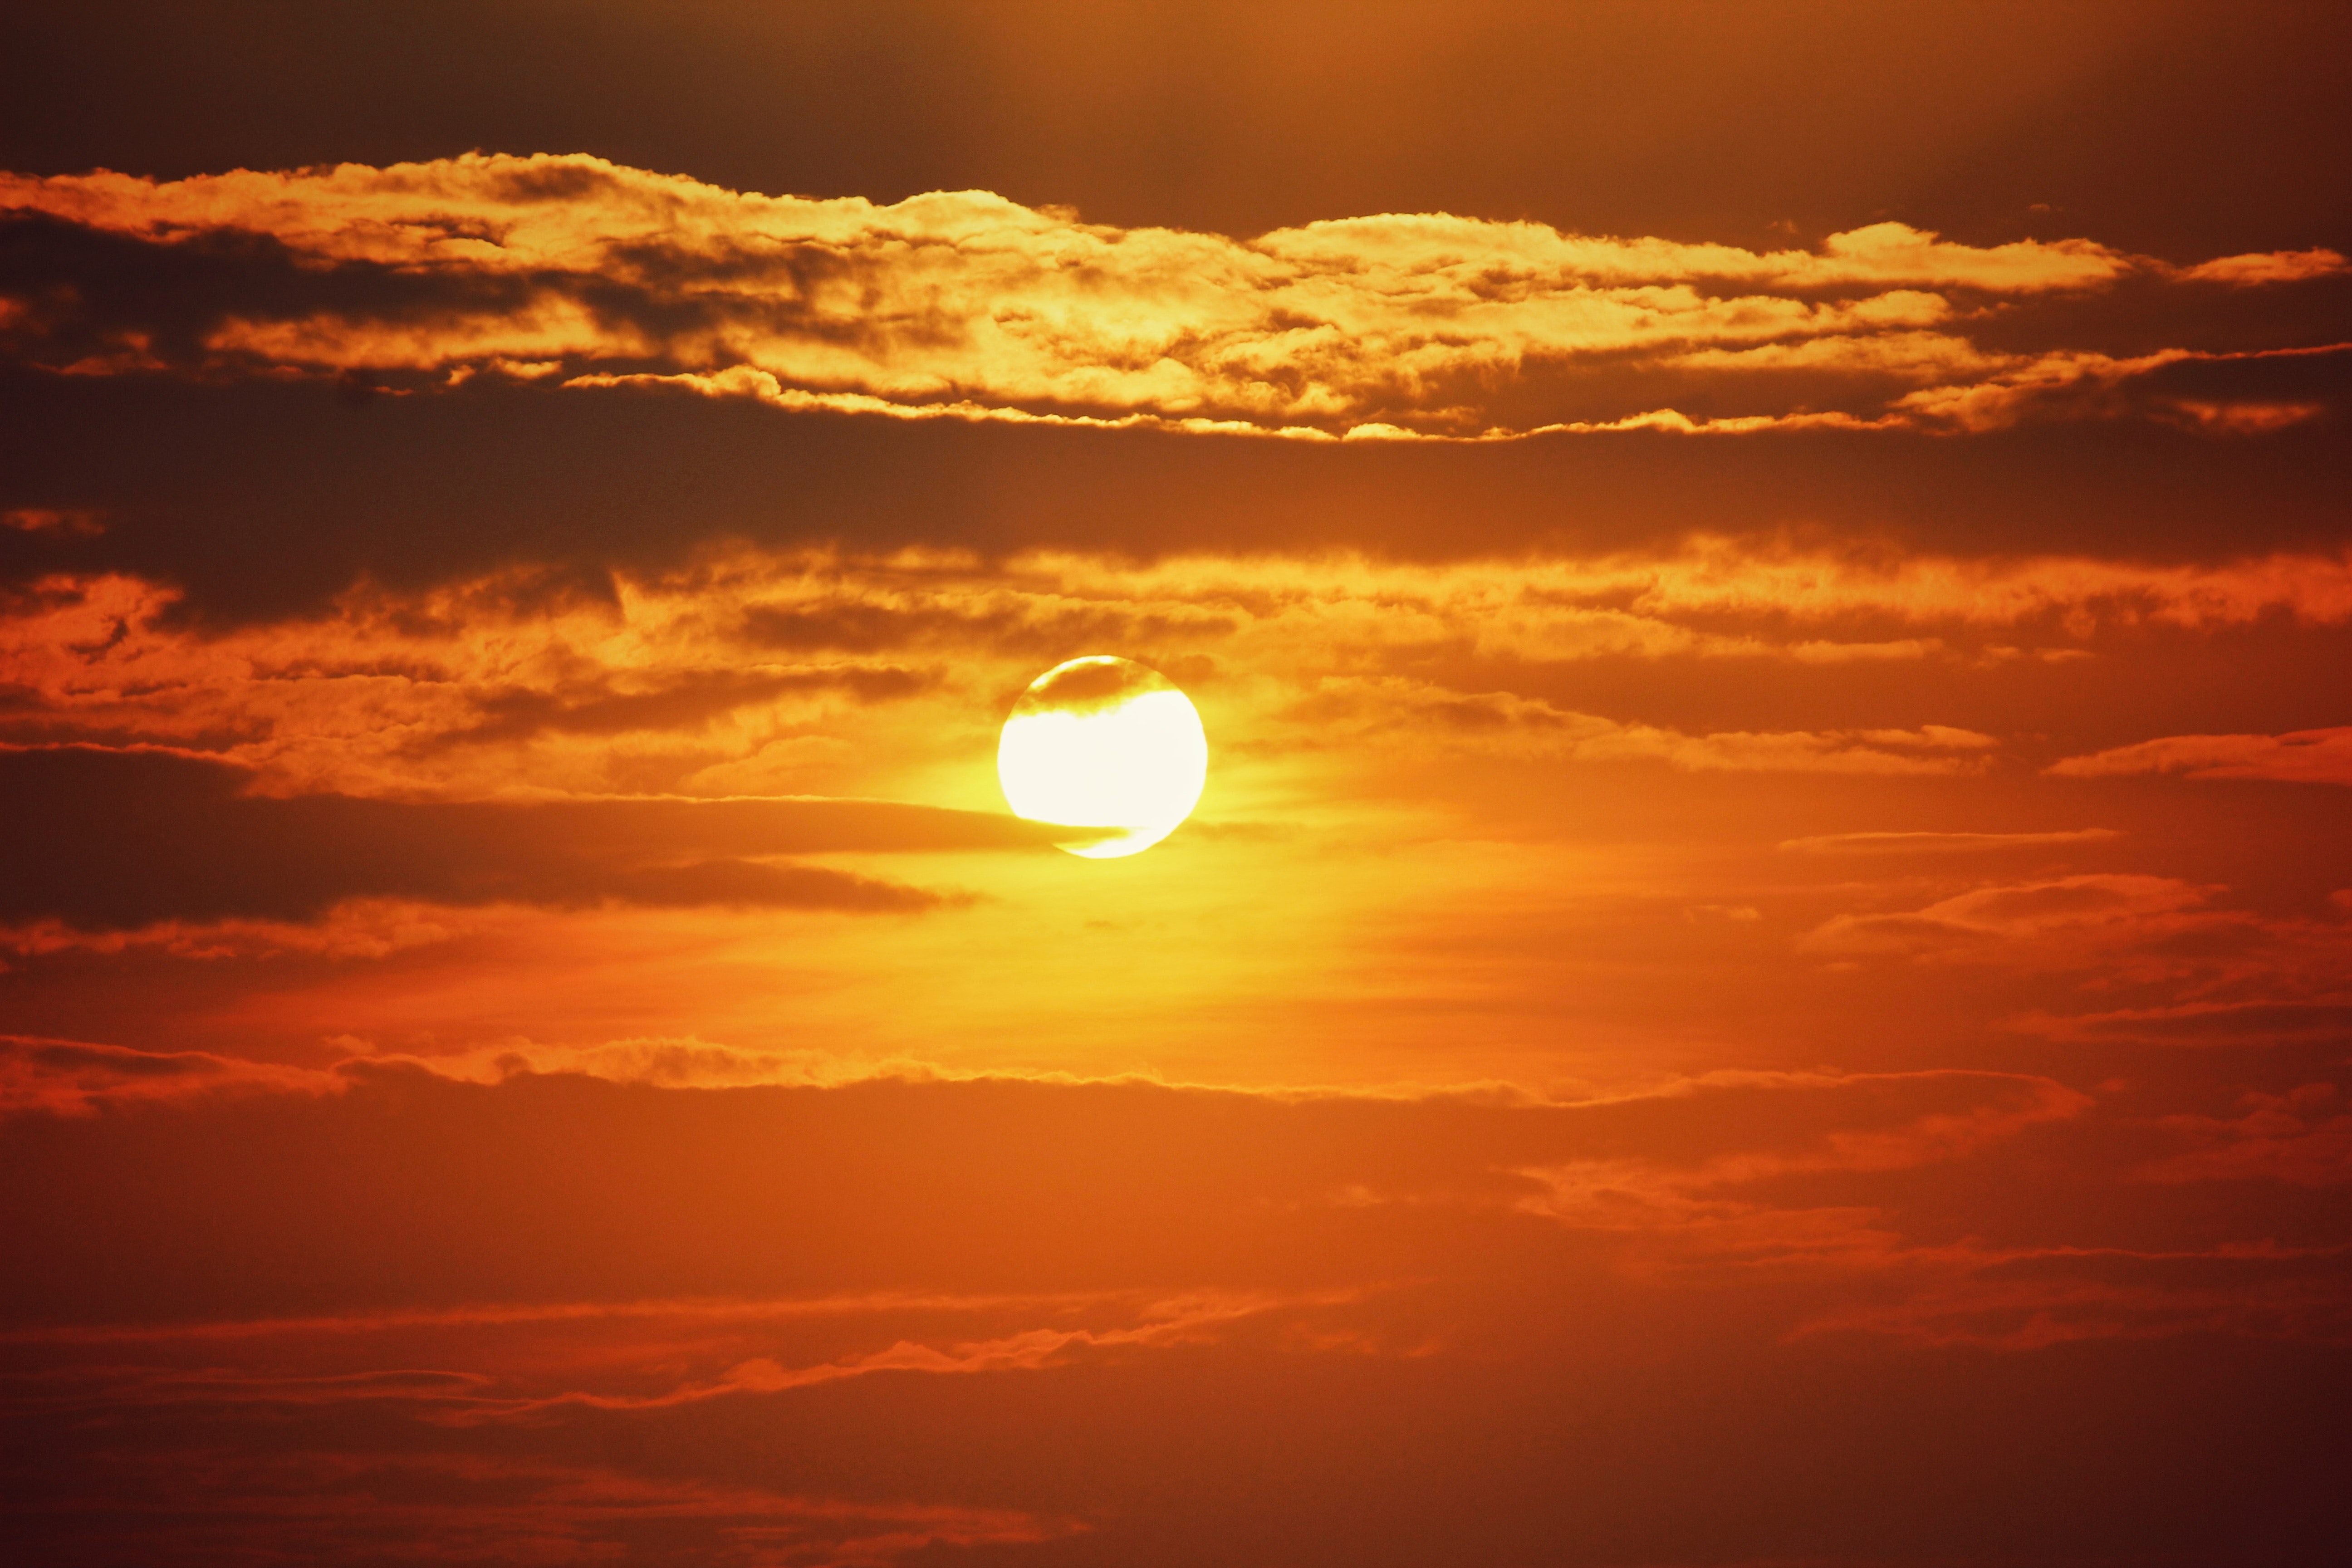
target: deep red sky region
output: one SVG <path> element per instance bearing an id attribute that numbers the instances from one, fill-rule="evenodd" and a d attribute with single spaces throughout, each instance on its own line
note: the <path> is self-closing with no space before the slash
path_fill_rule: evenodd
<path id="1" fill-rule="evenodd" d="M 27 1568 L 608 1564 L 743 1568 L 2256 1568 L 2352 1562 L 2352 6 L 2208 3 L 654 4 L 649 0 L 168 5 L 14 5 L 0 29 L 0 1554 Z M 1183 706 L 1199 715 L 1206 784 L 1162 842 L 1096 855 L 1184 771 L 1056 749 Z M 1009 713 L 1054 781 L 1126 779 L 1109 816 L 1013 814 L 997 768 Z"/>

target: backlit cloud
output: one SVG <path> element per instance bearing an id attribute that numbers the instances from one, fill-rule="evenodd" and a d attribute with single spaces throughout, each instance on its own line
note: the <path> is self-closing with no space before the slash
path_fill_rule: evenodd
<path id="1" fill-rule="evenodd" d="M 344 1088 L 344 1081 L 332 1073 L 196 1051 L 151 1052 L 104 1044 L 0 1035 L 0 1114 L 35 1110 L 70 1114 L 90 1110 L 101 1105 L 227 1092 L 331 1092 Z"/>
<path id="2" fill-rule="evenodd" d="M 2095 396 L 2185 361 L 2259 359 L 2269 348 L 2206 351 L 2186 343 L 2123 358 L 2063 342 L 1996 349 L 1971 334 L 2003 301 L 2086 294 L 2133 278 L 2158 288 L 2281 286 L 2343 272 L 2343 258 L 2326 250 L 2229 257 L 2182 270 L 2083 239 L 1970 247 L 1893 221 L 1829 236 L 1817 249 L 1767 252 L 1426 214 L 1333 219 L 1244 239 L 1162 228 L 1118 229 L 975 191 L 924 194 L 896 204 L 743 194 L 583 156 L 467 155 L 426 163 L 236 173 L 163 183 L 125 175 L 0 176 L 0 209 L 21 215 L 4 328 L 20 353 L 65 373 L 305 371 L 462 380 L 471 374 L 656 380 L 804 409 L 1376 438 L 1653 427 L 1734 431 L 1811 425 L 1960 431 L 1997 428 L 2042 412 L 2100 411 Z M 1700 376 L 1734 389 L 1725 405 L 1682 411 Z M 1595 403 L 1593 371 L 1621 385 Z"/>
<path id="3" fill-rule="evenodd" d="M 2242 1115 L 2231 1117 L 2189 1115 L 2168 1118 L 2164 1125 L 2188 1146 L 2142 1167 L 2147 1180 L 2167 1183 L 2206 1181 L 2282 1182 L 2314 1187 L 2352 1184 L 2352 1115 L 2337 1085 L 2322 1080 L 2305 1083 L 2281 1095 L 2253 1091 L 2245 1096 Z M 2352 1036 L 2352 1005 L 2339 1009 L 2338 1034 Z"/>
<path id="4" fill-rule="evenodd" d="M 167 921 L 314 920 L 351 899 L 395 899 L 459 905 L 517 902 L 575 907 L 608 900 L 657 907 L 726 906 L 908 913 L 941 904 L 942 895 L 775 858 L 830 851 L 1035 847 L 1043 835 L 1018 819 L 856 801 L 645 801 L 411 804 L 320 794 L 277 799 L 243 795 L 250 774 L 209 760 L 162 752 L 70 748 L 0 751 L 0 782 L 45 830 L 13 838 L 0 856 L 6 872 L 0 920 L 14 925 L 53 919 L 87 931 L 122 931 Z"/>
<path id="5" fill-rule="evenodd" d="M 2171 736 L 2061 760 L 2048 770 L 2055 775 L 2082 778 L 2141 773 L 2179 773 L 2196 779 L 2260 779 L 2293 782 L 2352 784 L 2352 726 L 2290 732 L 2283 735 L 2238 734 Z"/>
<path id="6" fill-rule="evenodd" d="M 1850 667 L 1985 668 L 2094 660 L 2117 638 L 2204 635 L 2273 618 L 2317 629 L 2352 622 L 2352 570 L 2333 555 L 2285 555 L 2211 566 L 2139 566 L 2071 558 L 2001 562 L 1915 556 L 1884 563 L 1720 539 L 1665 552 L 1422 565 L 1349 555 L 1181 555 L 1148 563 L 1056 551 L 992 562 L 963 552 L 718 550 L 677 573 L 616 574 L 605 594 L 533 597 L 523 574 L 496 574 L 412 594 L 360 585 L 324 616 L 208 634 L 174 622 L 175 590 L 121 574 L 46 580 L 0 615 L 0 736 L 18 745 L 145 744 L 215 754 L 261 773 L 270 792 L 476 798 L 516 792 L 727 795 L 881 795 L 890 786 L 860 765 L 853 732 L 924 749 L 988 726 L 1037 671 L 1075 655 L 1121 648 L 1231 711 L 1218 735 L 1230 747 L 1295 733 L 1328 752 L 1344 731 L 1369 745 L 1666 763 L 1685 768 L 1965 773 L 2000 752 L 1997 732 L 1933 712 L 1825 726 L 1689 723 L 1580 707 L 1549 668 L 1631 659 L 1688 667 L 1759 662 L 1834 674 Z M 2058 763 L 2061 774 L 2187 769 L 2331 778 L 2336 731 L 2166 741 Z"/>
<path id="7" fill-rule="evenodd" d="M 1911 831 L 1895 832 L 1859 832 L 1810 837 L 1781 842 L 1780 849 L 1809 854 L 1843 855 L 1924 855 L 1981 854 L 2017 850 L 2040 850 L 2067 846 L 2100 843 L 2120 837 L 2114 830 L 2095 828 L 2050 832 L 1990 833 Z"/>
<path id="8" fill-rule="evenodd" d="M 2243 916 L 2202 908 L 2219 889 L 2196 887 L 2175 879 L 2124 874 L 2089 874 L 2018 885 L 1979 887 L 1912 911 L 1837 916 L 1806 935 L 1801 945 L 1807 951 L 1830 954 L 1905 954 L 1996 958 L 2006 962 L 2063 965 L 2088 963 L 2100 956 L 2216 924 L 2243 922 Z"/>
<path id="9" fill-rule="evenodd" d="M 1916 1283 L 1900 1304 L 1860 1304 L 1827 1312 L 1801 1325 L 1797 1333 L 1866 1332 L 1929 1346 L 2031 1352 L 2073 1342 L 2221 1335 L 2342 1344 L 2347 1342 L 2347 1312 L 2352 1310 L 2352 1275 L 2343 1248 L 2262 1246 L 2163 1253 L 2127 1248 L 2044 1248 L 2005 1252 L 1972 1247 L 1926 1249 L 1902 1260 Z"/>

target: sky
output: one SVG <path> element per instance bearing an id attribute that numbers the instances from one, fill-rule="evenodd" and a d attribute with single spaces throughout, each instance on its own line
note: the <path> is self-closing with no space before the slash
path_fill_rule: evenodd
<path id="1" fill-rule="evenodd" d="M 0 1412 L 10 1562 L 88 1565 L 644 1563 L 733 1568 L 2003 1568 L 2326 1561 L 2352 1431 L 2352 184 L 2351 16 L 2328 6 L 2189 4 L 757 5 L 530 0 L 330 6 L 16 6 L 0 24 Z M 1066 659 L 1110 655 L 1158 670 L 1198 708 L 1210 766 L 1192 817 L 1141 854 L 1087 859 L 1005 805 L 997 735 L 1029 683 Z"/>

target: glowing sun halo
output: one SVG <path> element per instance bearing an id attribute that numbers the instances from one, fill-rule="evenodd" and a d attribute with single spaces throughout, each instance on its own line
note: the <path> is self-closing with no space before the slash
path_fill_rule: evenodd
<path id="1" fill-rule="evenodd" d="M 1157 671 L 1124 658 L 1092 656 L 1066 661 L 1036 679 L 1019 699 L 1002 729 L 997 770 L 1005 800 L 1024 818 L 1077 826 L 1121 829 L 1114 836 L 1073 841 L 1060 847 L 1081 858 L 1106 858 L 1134 855 L 1165 838 L 1190 815 L 1204 788 L 1208 748 L 1199 714 L 1185 694 Z"/>

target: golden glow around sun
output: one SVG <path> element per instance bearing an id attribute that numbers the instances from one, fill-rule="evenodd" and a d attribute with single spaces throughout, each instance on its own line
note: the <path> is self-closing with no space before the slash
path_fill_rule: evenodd
<path id="1" fill-rule="evenodd" d="M 1065 843 L 1061 848 L 1089 858 L 1131 856 L 1167 837 L 1192 812 L 1206 784 L 1207 743 L 1199 714 L 1184 693 L 1154 669 L 1123 658 L 1093 656 L 1066 661 L 1039 677 L 1022 695 L 1003 726 L 998 753 L 998 773 L 1004 797 L 1015 815 L 1033 820 L 1121 832 Z"/>

